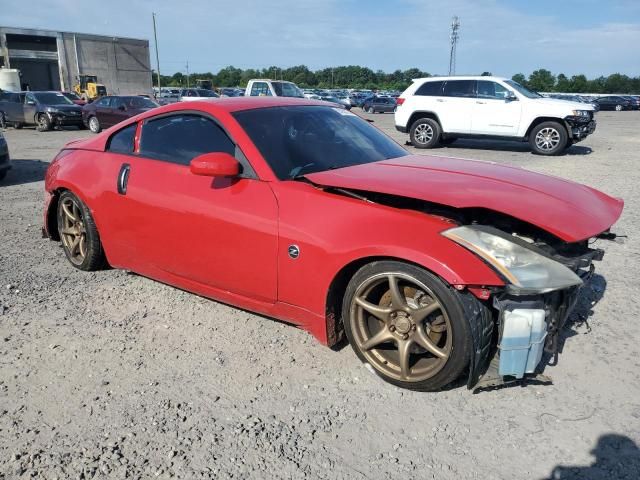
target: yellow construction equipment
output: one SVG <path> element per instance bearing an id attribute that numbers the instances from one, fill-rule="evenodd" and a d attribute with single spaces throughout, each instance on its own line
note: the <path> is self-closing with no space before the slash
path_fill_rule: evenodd
<path id="1" fill-rule="evenodd" d="M 96 75 L 88 75 L 79 75 L 77 78 L 78 83 L 73 88 L 74 92 L 82 98 L 85 102 L 90 102 L 99 97 L 106 95 L 107 93 L 105 86 L 98 83 Z"/>

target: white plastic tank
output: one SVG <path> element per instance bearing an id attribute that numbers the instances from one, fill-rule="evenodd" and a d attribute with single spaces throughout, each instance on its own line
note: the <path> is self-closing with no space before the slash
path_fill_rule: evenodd
<path id="1" fill-rule="evenodd" d="M 4 91 L 18 92 L 21 91 L 20 74 L 19 70 L 6 68 L 2 67 L 4 68 L 0 68 L 0 88 Z"/>

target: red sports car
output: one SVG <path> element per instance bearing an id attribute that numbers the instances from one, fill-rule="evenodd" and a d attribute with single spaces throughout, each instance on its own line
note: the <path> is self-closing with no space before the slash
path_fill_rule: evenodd
<path id="1" fill-rule="evenodd" d="M 581 184 L 492 163 L 412 155 L 368 122 L 341 108 L 305 99 L 254 97 L 172 104 L 137 115 L 92 138 L 68 143 L 51 164 L 46 175 L 45 235 L 62 242 L 68 261 L 80 270 L 96 270 L 106 265 L 129 270 L 193 292 L 290 322 L 310 331 L 322 344 L 335 345 L 345 335 L 358 357 L 388 382 L 410 389 L 434 391 L 468 372 L 468 386 L 476 385 L 480 376 L 493 374 L 498 379 L 519 378 L 537 368 L 544 345 L 553 350 L 558 334 L 602 250 L 590 248 L 590 239 L 616 237 L 608 230 L 621 214 L 623 202 Z"/>

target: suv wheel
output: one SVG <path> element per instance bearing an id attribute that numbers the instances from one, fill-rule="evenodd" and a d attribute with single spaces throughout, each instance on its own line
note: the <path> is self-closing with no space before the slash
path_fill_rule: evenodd
<path id="1" fill-rule="evenodd" d="M 550 121 L 541 123 L 532 129 L 529 138 L 529 142 L 534 153 L 542 155 L 557 155 L 563 151 L 567 145 L 568 141 L 568 137 L 566 129 L 558 123 Z"/>
<path id="2" fill-rule="evenodd" d="M 430 118 L 420 118 L 413 123 L 410 129 L 410 138 L 411 142 L 414 147 L 424 149 L 437 147 L 439 144 L 441 133 L 441 129 L 438 122 Z"/>

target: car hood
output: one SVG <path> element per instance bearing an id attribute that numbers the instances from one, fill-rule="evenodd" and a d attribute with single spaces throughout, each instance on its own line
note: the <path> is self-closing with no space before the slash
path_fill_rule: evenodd
<path id="1" fill-rule="evenodd" d="M 490 162 L 418 155 L 412 155 L 387 160 L 305 175 L 309 180 L 319 185 L 403 196 L 458 208 L 483 208 L 502 213 L 534 225 L 567 242 L 575 242 L 595 236 L 610 228 L 620 216 L 624 202 L 584 185 L 559 178 Z"/>
<path id="2" fill-rule="evenodd" d="M 82 107 L 74 104 L 75 105 L 57 105 L 47 106 L 47 108 L 49 108 L 57 110 L 63 112 L 74 112 L 81 113 L 82 111 Z"/>
<path id="3" fill-rule="evenodd" d="M 593 110 L 594 108 L 591 104 L 587 103 L 583 103 L 570 100 L 566 100 L 553 98 L 539 98 L 535 101 L 542 106 L 547 105 L 551 107 L 562 107 L 567 109 L 578 110 Z"/>

